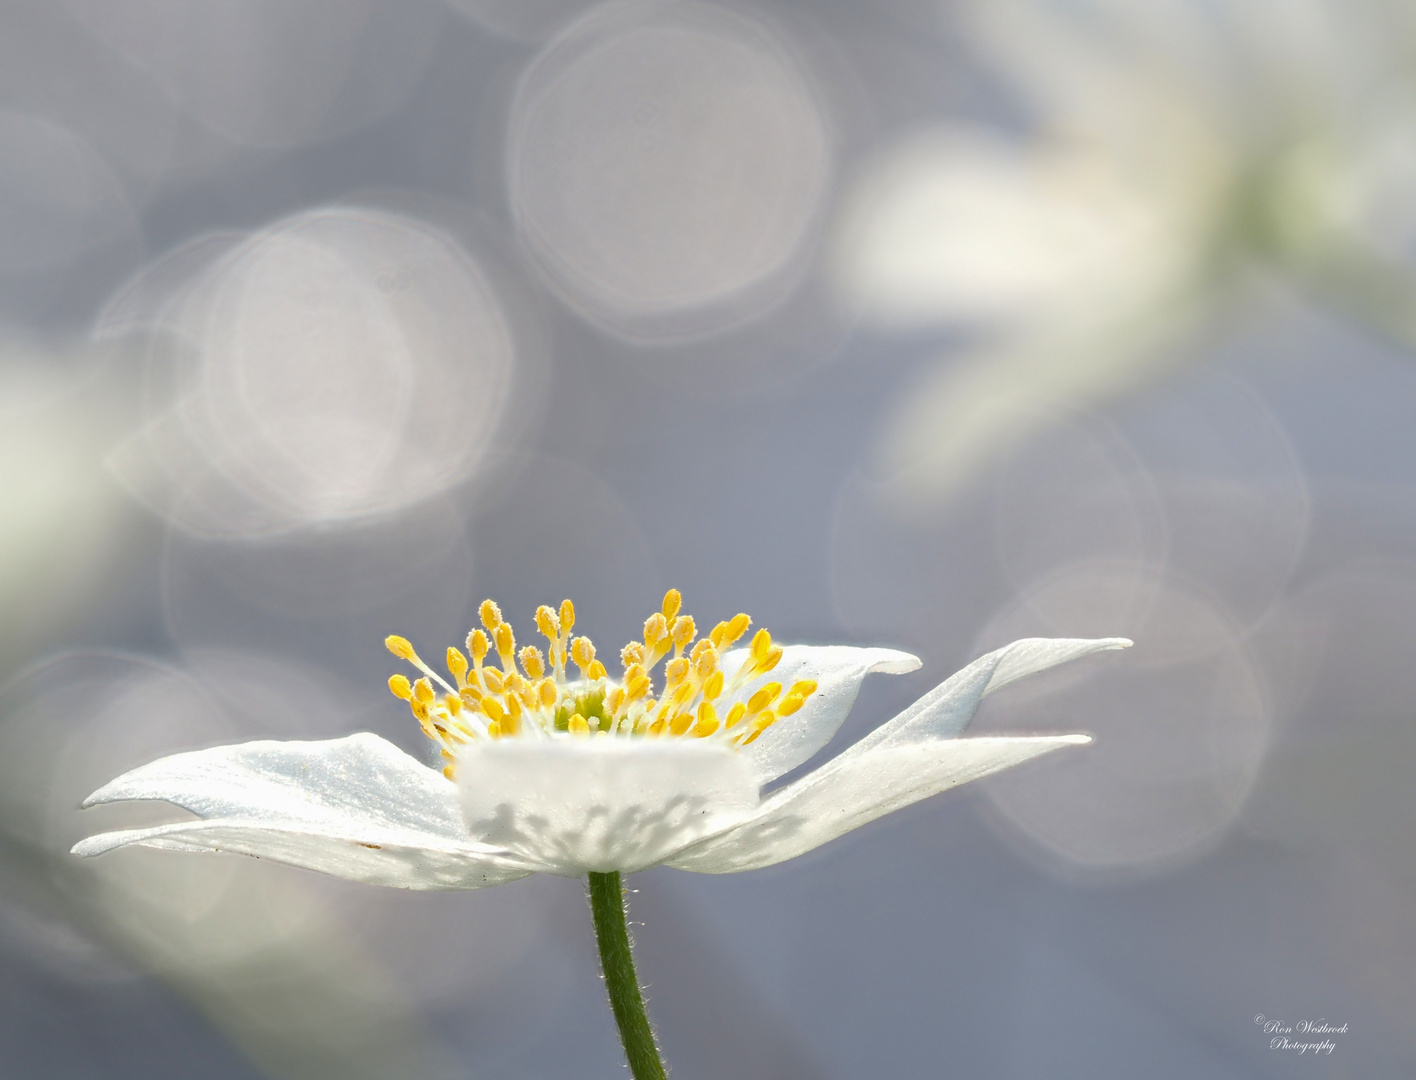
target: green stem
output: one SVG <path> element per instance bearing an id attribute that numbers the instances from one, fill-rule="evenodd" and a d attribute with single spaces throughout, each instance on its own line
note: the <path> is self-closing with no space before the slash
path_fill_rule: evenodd
<path id="1" fill-rule="evenodd" d="M 666 1074 L 648 1020 L 634 966 L 626 920 L 627 907 L 619 872 L 600 873 L 592 872 L 588 874 L 588 892 L 607 990 L 626 1056 L 634 1080 L 665 1080 Z"/>

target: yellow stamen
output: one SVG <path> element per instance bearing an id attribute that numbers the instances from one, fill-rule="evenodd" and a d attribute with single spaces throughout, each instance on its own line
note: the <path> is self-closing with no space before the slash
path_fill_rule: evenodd
<path id="1" fill-rule="evenodd" d="M 475 665 L 480 669 L 481 665 L 489 650 L 489 640 L 483 630 L 475 629 L 467 636 L 466 645 Z"/>
<path id="2" fill-rule="evenodd" d="M 691 616 L 682 616 L 675 620 L 672 631 L 673 641 L 676 651 L 680 651 L 692 642 L 696 634 L 696 624 Z"/>
<path id="3" fill-rule="evenodd" d="M 588 637 L 581 636 L 574 639 L 571 648 L 571 657 L 583 673 L 588 675 L 588 671 L 595 658 L 595 647 Z"/>
<path id="4" fill-rule="evenodd" d="M 643 640 L 629 643 L 619 655 L 625 671 L 621 679 L 611 679 L 588 636 L 571 637 L 577 613 L 569 599 L 556 609 L 543 605 L 536 610 L 536 625 L 548 642 L 547 652 L 530 645 L 518 649 L 514 630 L 493 600 L 482 601 L 477 610 L 482 625 L 466 635 L 466 654 L 453 646 L 446 650 L 447 669 L 455 687 L 423 662 L 406 638 L 391 635 L 385 643 L 392 654 L 415 665 L 423 676 L 412 682 L 402 673 L 389 678 L 389 691 L 407 703 L 425 733 L 447 754 L 482 737 L 557 737 L 561 734 L 630 737 L 706 737 L 732 729 L 729 745 L 747 745 L 779 718 L 797 713 L 818 687 L 812 680 L 798 680 L 784 693 L 780 682 L 768 683 L 731 707 L 720 721 L 715 702 L 773 669 L 784 653 L 764 628 L 753 634 L 745 660 L 730 680 L 719 667 L 721 653 L 747 634 L 751 621 L 745 613 L 716 625 L 709 636 L 698 640 L 695 620 L 682 612 L 682 594 L 670 589 L 660 608 L 645 621 Z M 651 671 L 665 657 L 663 690 L 656 698 Z M 574 681 L 565 670 L 571 660 L 580 671 Z M 493 651 L 501 665 L 483 666 Z"/>
<path id="5" fill-rule="evenodd" d="M 385 645 L 389 652 L 400 659 L 411 662 L 417 662 L 417 655 L 409 641 L 405 638 L 395 635 L 390 635 L 385 640 Z"/>
<path id="6" fill-rule="evenodd" d="M 536 692 L 539 701 L 543 708 L 549 709 L 553 707 L 558 699 L 558 693 L 554 679 L 546 678 L 537 684 Z"/>
<path id="7" fill-rule="evenodd" d="M 665 594 L 661 609 L 663 617 L 667 620 L 673 619 L 680 609 L 682 600 L 680 592 L 676 589 L 670 589 Z"/>
<path id="8" fill-rule="evenodd" d="M 706 700 L 713 700 L 719 697 L 723 691 L 724 681 L 724 673 L 720 670 L 715 670 L 707 679 L 702 690 L 703 696 Z"/>
<path id="9" fill-rule="evenodd" d="M 718 729 L 719 723 L 714 706 L 708 701 L 704 701 L 699 706 L 697 714 L 697 720 L 692 733 L 698 737 L 705 737 L 712 734 Z"/>
<path id="10" fill-rule="evenodd" d="M 447 666 L 449 671 L 454 677 L 459 688 L 465 687 L 465 675 L 469 669 L 468 659 L 458 649 L 450 646 L 447 651 Z"/>
<path id="11" fill-rule="evenodd" d="M 496 626 L 493 632 L 493 636 L 504 671 L 511 670 L 515 665 L 515 656 L 514 651 L 515 645 L 513 629 L 509 623 L 503 622 Z"/>
<path id="12" fill-rule="evenodd" d="M 674 735 L 683 735 L 694 722 L 694 716 L 690 713 L 679 713 L 671 718 L 669 722 L 669 730 Z"/>
<path id="13" fill-rule="evenodd" d="M 493 601 L 488 599 L 483 601 L 479 608 L 479 616 L 483 626 L 490 632 L 495 630 L 503 621 L 499 606 Z"/>
<path id="14" fill-rule="evenodd" d="M 539 632 L 552 641 L 559 639 L 560 630 L 559 622 L 554 612 L 548 606 L 542 605 L 536 611 L 536 621 Z"/>
<path id="15" fill-rule="evenodd" d="M 781 683 L 772 682 L 763 686 L 750 697 L 748 703 L 748 711 L 754 713 L 760 712 L 771 704 L 781 692 Z"/>
<path id="16" fill-rule="evenodd" d="M 751 658 L 759 663 L 766 658 L 772 647 L 771 635 L 764 627 L 755 634 L 750 647 Z"/>

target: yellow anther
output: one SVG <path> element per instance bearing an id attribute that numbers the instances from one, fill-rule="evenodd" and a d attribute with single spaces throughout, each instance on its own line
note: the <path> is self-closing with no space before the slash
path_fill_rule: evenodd
<path id="1" fill-rule="evenodd" d="M 720 696 L 723 690 L 724 682 L 724 673 L 720 670 L 715 670 L 706 680 L 702 692 L 705 700 L 713 700 Z"/>
<path id="2" fill-rule="evenodd" d="M 460 699 L 457 695 L 449 694 L 444 694 L 442 699 L 445 707 L 450 714 L 455 716 L 461 712 L 462 707 L 462 703 Z"/>
<path id="3" fill-rule="evenodd" d="M 779 716 L 786 716 L 791 715 L 798 711 L 805 702 L 805 696 L 792 692 L 783 698 L 776 706 L 776 711 Z"/>
<path id="4" fill-rule="evenodd" d="M 729 729 L 735 726 L 743 717 L 747 711 L 747 706 L 741 702 L 737 702 L 732 707 L 725 718 L 724 727 Z"/>
<path id="5" fill-rule="evenodd" d="M 556 615 L 552 609 L 545 605 L 541 605 L 536 612 L 536 621 L 539 632 L 544 636 L 553 641 L 559 639 L 560 625 Z"/>
<path id="6" fill-rule="evenodd" d="M 773 646 L 768 651 L 764 658 L 756 663 L 757 671 L 764 674 L 773 670 L 782 658 L 783 654 L 782 648 L 778 646 Z"/>
<path id="7" fill-rule="evenodd" d="M 595 647 L 589 638 L 582 636 L 574 639 L 571 648 L 571 656 L 578 667 L 588 676 L 588 669 L 595 659 Z"/>
<path id="8" fill-rule="evenodd" d="M 807 679 L 795 682 L 790 688 L 788 693 L 793 696 L 807 697 L 816 691 L 818 684 L 816 680 Z"/>
<path id="9" fill-rule="evenodd" d="M 475 664 L 480 668 L 482 662 L 489 650 L 489 640 L 483 630 L 475 629 L 467 635 L 466 646 Z"/>
<path id="10" fill-rule="evenodd" d="M 683 657 L 677 657 L 665 666 L 665 675 L 668 686 L 673 686 L 685 679 L 689 673 L 690 667 L 688 659 Z"/>
<path id="11" fill-rule="evenodd" d="M 520 662 L 528 677 L 533 680 L 541 679 L 545 673 L 545 669 L 543 657 L 539 649 L 534 646 L 526 646 L 520 652 Z"/>
<path id="12" fill-rule="evenodd" d="M 563 600 L 560 606 L 559 619 L 561 632 L 569 634 L 575 623 L 575 614 L 574 607 L 571 600 L 567 599 Z"/>
<path id="13" fill-rule="evenodd" d="M 667 620 L 673 619 L 681 608 L 682 598 L 680 592 L 676 589 L 671 589 L 666 592 L 661 609 L 663 617 Z"/>
<path id="14" fill-rule="evenodd" d="M 717 655 L 717 650 L 709 639 L 702 639 L 695 644 L 689 655 L 691 662 L 702 677 L 706 677 L 716 667 Z"/>
<path id="15" fill-rule="evenodd" d="M 470 685 L 460 690 L 459 695 L 465 704 L 475 708 L 484 696 L 481 690 Z"/>
<path id="16" fill-rule="evenodd" d="M 422 722 L 427 720 L 429 716 L 429 711 L 427 703 L 418 700 L 416 696 L 411 700 L 410 704 L 413 715 Z"/>
<path id="17" fill-rule="evenodd" d="M 536 695 L 542 707 L 547 708 L 553 707 L 558 699 L 558 691 L 553 678 L 544 678 L 536 685 Z"/>
<path id="18" fill-rule="evenodd" d="M 385 645 L 389 652 L 395 656 L 406 661 L 417 662 L 417 655 L 409 641 L 405 638 L 395 635 L 390 635 L 385 640 Z"/>
<path id="19" fill-rule="evenodd" d="M 606 695 L 605 705 L 608 712 L 613 716 L 618 716 L 623 705 L 624 705 L 626 696 L 625 690 L 621 687 L 615 687 Z"/>
<path id="20" fill-rule="evenodd" d="M 699 704 L 697 712 L 697 720 L 692 733 L 698 737 L 704 737 L 711 734 L 718 729 L 719 723 L 714 706 L 708 700 Z"/>
<path id="21" fill-rule="evenodd" d="M 750 625 L 751 621 L 750 617 L 744 613 L 738 613 L 726 624 L 721 640 L 715 640 L 714 643 L 719 649 L 732 644 L 742 637 Z"/>
<path id="22" fill-rule="evenodd" d="M 752 659 L 760 663 L 768 654 L 772 648 L 771 634 L 764 628 L 758 630 L 751 642 L 750 651 Z"/>
<path id="23" fill-rule="evenodd" d="M 655 721 L 649 725 L 646 731 L 646 735 L 655 737 L 663 735 L 666 731 L 668 726 L 667 720 L 661 719 Z"/>
<path id="24" fill-rule="evenodd" d="M 660 613 L 655 613 L 646 620 L 644 626 L 644 644 L 651 652 L 655 650 L 659 643 L 668 633 L 668 625 L 665 616 Z"/>
<path id="25" fill-rule="evenodd" d="M 504 621 L 499 607 L 491 598 L 483 601 L 479 608 L 479 616 L 483 626 L 489 631 L 492 631 Z"/>
<path id="26" fill-rule="evenodd" d="M 621 663 L 626 672 L 635 665 L 641 665 L 644 661 L 644 646 L 638 642 L 630 642 L 621 650 Z"/>
<path id="27" fill-rule="evenodd" d="M 672 632 L 674 645 L 677 650 L 682 650 L 696 637 L 696 624 L 691 616 L 681 616 L 674 621 Z"/>
<path id="28" fill-rule="evenodd" d="M 669 719 L 669 730 L 674 735 L 683 735 L 694 722 L 694 717 L 692 713 L 679 713 Z"/>
<path id="29" fill-rule="evenodd" d="M 388 679 L 388 687 L 395 696 L 405 701 L 412 700 L 413 692 L 409 679 L 401 674 L 395 674 Z"/>
<path id="30" fill-rule="evenodd" d="M 496 721 L 492 721 L 487 725 L 487 733 L 490 738 L 495 739 L 499 737 L 502 733 L 500 724 Z"/>
<path id="31" fill-rule="evenodd" d="M 589 667 L 584 673 L 586 678 L 592 680 L 601 680 L 607 678 L 607 672 L 603 664 L 597 659 L 592 661 Z"/>
<path id="32" fill-rule="evenodd" d="M 628 700 L 633 701 L 637 700 L 647 694 L 650 688 L 650 679 L 645 675 L 640 675 L 627 683 L 627 692 Z"/>
<path id="33" fill-rule="evenodd" d="M 468 660 L 458 649 L 450 646 L 447 651 L 447 668 L 454 677 L 460 687 L 465 684 L 465 676 L 469 668 Z"/>
<path id="34" fill-rule="evenodd" d="M 503 686 L 506 693 L 519 695 L 526 687 L 526 682 L 519 673 L 514 670 L 504 676 Z"/>
<path id="35" fill-rule="evenodd" d="M 502 692 L 504 685 L 502 674 L 496 668 L 487 668 L 482 673 L 483 679 L 488 690 L 494 694 L 498 694 Z"/>
<path id="36" fill-rule="evenodd" d="M 426 705 L 434 700 L 435 696 L 432 686 L 429 680 L 425 678 L 420 678 L 412 684 L 412 692 L 413 696 L 417 701 Z"/>
<path id="37" fill-rule="evenodd" d="M 675 707 L 681 708 L 689 702 L 696 694 L 696 690 L 693 684 L 689 682 L 683 682 L 674 689 L 671 699 Z"/>
<path id="38" fill-rule="evenodd" d="M 587 721 L 581 714 L 577 712 L 570 717 L 568 723 L 568 731 L 573 734 L 580 735 L 589 735 L 589 725 Z"/>
<path id="39" fill-rule="evenodd" d="M 777 717 L 772 711 L 766 711 L 754 723 L 751 730 L 742 740 L 742 745 L 747 745 L 754 741 L 769 727 L 776 721 Z"/>
<path id="40" fill-rule="evenodd" d="M 452 763 L 444 767 L 443 772 L 444 776 L 451 781 L 456 779 L 455 772 L 455 767 Z"/>
<path id="41" fill-rule="evenodd" d="M 493 638 L 504 669 L 511 669 L 514 665 L 514 649 L 515 645 L 513 629 L 509 623 L 502 622 L 493 629 Z"/>
<path id="42" fill-rule="evenodd" d="M 764 685 L 749 698 L 748 705 L 748 712 L 757 713 L 768 707 L 780 693 L 782 688 L 780 683 L 773 682 Z"/>
<path id="43" fill-rule="evenodd" d="M 480 704 L 481 709 L 489 718 L 492 722 L 499 723 L 505 719 L 506 713 L 499 701 L 490 697 L 485 697 Z"/>

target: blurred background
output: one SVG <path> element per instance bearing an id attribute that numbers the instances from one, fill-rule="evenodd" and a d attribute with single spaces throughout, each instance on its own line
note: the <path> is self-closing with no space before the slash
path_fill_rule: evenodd
<path id="1" fill-rule="evenodd" d="M 1023 635 L 1129 635 L 1137 647 L 1053 673 L 989 699 L 978 732 L 1091 731 L 1096 743 L 911 807 L 784 866 L 720 878 L 657 869 L 630 879 L 642 970 L 674 1075 L 693 1078 L 1397 1076 L 1416 1072 L 1416 715 L 1416 6 L 1405 0 L 428 0 L 0 0 L 0 1074 L 6 1077 L 499 1078 L 618 1075 L 622 1068 L 579 882 L 537 877 L 477 894 L 401 894 L 250 860 L 133 850 L 81 863 L 69 845 L 113 823 L 163 819 L 162 807 L 76 808 L 104 780 L 159 755 L 243 739 L 376 732 L 420 755 L 432 752 L 384 687 L 392 631 L 430 648 L 462 639 L 484 595 L 524 625 L 537 605 L 569 597 L 603 650 L 629 639 L 672 584 L 702 625 L 745 610 L 785 641 L 892 644 L 923 656 L 921 673 L 870 681 L 835 747 L 851 742 L 981 652 Z M 1271 1050 L 1255 1015 L 1349 1025 L 1330 1055 Z"/>

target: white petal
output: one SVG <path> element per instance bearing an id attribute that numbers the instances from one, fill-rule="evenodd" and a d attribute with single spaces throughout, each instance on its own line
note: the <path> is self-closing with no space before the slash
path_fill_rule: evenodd
<path id="1" fill-rule="evenodd" d="M 471 840 L 460 813 L 456 785 L 381 738 L 363 732 L 343 739 L 315 742 L 260 741 L 174 755 L 135 769 L 102 787 L 85 801 L 85 806 L 135 799 L 168 801 L 210 820 L 104 834 L 76 844 L 75 854 L 94 855 L 128 844 L 199 850 L 221 849 L 261 856 L 351 878 L 410 888 L 464 888 L 522 876 L 529 868 Z"/>
<path id="2" fill-rule="evenodd" d="M 367 821 L 351 821 L 345 830 L 311 824 L 276 824 L 267 819 L 222 818 L 177 823 L 150 828 L 103 833 L 79 842 L 72 853 L 92 857 L 123 846 L 134 845 L 191 852 L 230 852 L 264 858 L 360 882 L 417 890 L 454 890 L 475 889 L 515 880 L 534 872 L 477 842 L 458 842 L 418 831 L 371 827 Z"/>
<path id="3" fill-rule="evenodd" d="M 466 821 L 473 836 L 554 873 L 577 877 L 589 871 L 636 870 L 654 864 L 709 833 L 721 832 L 758 806 L 758 784 L 746 758 L 728 747 L 695 740 L 614 738 L 609 736 L 480 742 L 464 749 L 458 756 L 457 771 Z"/>
<path id="4" fill-rule="evenodd" d="M 961 670 L 855 745 L 848 752 L 862 752 L 876 746 L 889 746 L 930 738 L 947 738 L 960 734 L 972 719 L 983 697 L 1021 678 L 1096 652 L 1127 648 L 1133 643 L 1125 638 L 1088 639 L 1029 638 L 1019 640 L 985 655 Z"/>
<path id="5" fill-rule="evenodd" d="M 702 841 L 667 861 L 680 868 L 716 872 L 770 865 L 810 849 L 883 814 L 953 786 L 1018 763 L 1054 748 L 1090 741 L 1084 735 L 966 739 L 953 738 L 968 725 L 985 695 L 1022 677 L 1098 651 L 1126 648 L 1128 639 L 1031 639 L 1018 641 L 981 657 L 879 728 L 807 776 L 771 795 L 748 820 Z"/>
<path id="6" fill-rule="evenodd" d="M 796 645 L 783 647 L 783 657 L 769 675 L 752 681 L 738 692 L 724 697 L 719 704 L 720 715 L 737 700 L 744 700 L 765 681 L 780 681 L 784 693 L 798 680 L 813 679 L 819 685 L 798 712 L 778 720 L 742 752 L 752 764 L 759 784 L 764 784 L 805 762 L 829 742 L 841 725 L 855 701 L 861 681 L 870 673 L 905 673 L 918 669 L 921 660 L 910 654 L 891 649 L 836 646 L 817 647 Z M 736 672 L 749 653 L 745 648 L 726 653 L 721 665 L 726 675 Z"/>
<path id="7" fill-rule="evenodd" d="M 1083 734 L 1041 737 L 995 737 L 956 739 L 933 739 L 880 748 L 870 753 L 837 758 L 842 764 L 823 777 L 824 768 L 772 795 L 751 819 L 720 836 L 707 839 L 667 860 L 670 866 L 705 873 L 726 873 L 760 868 L 793 858 L 885 814 L 952 787 L 994 773 L 1063 746 L 1083 744 L 1091 740 Z"/>

